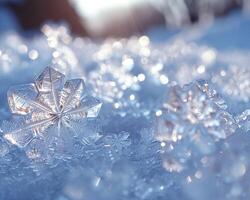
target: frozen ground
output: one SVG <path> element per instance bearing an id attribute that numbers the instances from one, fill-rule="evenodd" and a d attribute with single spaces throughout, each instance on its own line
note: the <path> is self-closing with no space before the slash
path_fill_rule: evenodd
<path id="1" fill-rule="evenodd" d="M 250 172 L 250 138 L 249 134 L 250 126 L 250 59 L 250 17 L 241 13 L 233 13 L 227 17 L 220 18 L 209 26 L 197 26 L 174 32 L 159 27 L 149 31 L 148 36 L 139 36 L 126 39 L 111 39 L 101 42 L 94 42 L 86 38 L 73 37 L 65 25 L 55 24 L 45 24 L 39 33 L 34 33 L 33 37 L 25 38 L 18 31 L 14 19 L 8 23 L 0 25 L 0 30 L 8 30 L 0 34 L 0 200 L 113 200 L 164 200 L 169 199 L 188 200 L 213 199 L 244 200 L 250 198 L 249 184 Z M 78 78 L 77 82 L 71 85 L 58 84 L 62 76 L 59 72 L 65 74 L 65 81 Z M 95 101 L 91 104 L 79 100 L 89 95 Z M 76 115 L 72 115 L 71 111 L 82 106 L 86 106 Z M 47 65 L 57 70 L 49 73 Z M 64 100 L 69 98 L 73 94 L 69 104 L 65 104 Z M 26 87 L 21 85 L 31 83 L 37 84 Z M 50 109 L 42 108 L 38 104 L 46 105 Z M 89 109 L 101 104 L 97 110 Z M 84 79 L 85 87 L 79 79 Z M 63 126 L 59 128 L 61 121 Z"/>

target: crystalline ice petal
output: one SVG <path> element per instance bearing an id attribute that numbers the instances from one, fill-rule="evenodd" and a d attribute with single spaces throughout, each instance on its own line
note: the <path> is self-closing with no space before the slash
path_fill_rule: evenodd
<path id="1" fill-rule="evenodd" d="M 85 89 L 85 85 L 82 79 L 74 79 L 66 82 L 62 91 L 60 95 L 60 106 L 63 111 L 66 111 L 75 108 L 79 105 L 83 94 Z"/>
<path id="2" fill-rule="evenodd" d="M 20 147 L 21 148 L 25 147 L 34 137 L 33 132 L 30 130 L 21 131 L 23 130 L 18 130 L 14 132 L 6 133 L 3 137 L 11 143 Z"/>
<path id="3" fill-rule="evenodd" d="M 20 114 L 25 115 L 31 112 L 32 109 L 39 107 L 39 106 L 35 101 L 35 99 L 37 95 L 37 91 L 34 85 L 35 84 L 24 84 L 26 85 L 15 86 L 10 88 L 7 93 L 9 106 L 12 113 Z"/>
<path id="4" fill-rule="evenodd" d="M 40 93 L 38 97 L 37 96 L 37 101 L 46 106 L 49 111 L 49 112 L 53 113 L 57 113 L 59 111 L 59 107 L 57 102 L 58 96 L 58 92 L 54 92 L 56 93 Z M 55 99 L 57 100 L 54 100 Z"/>
<path id="5" fill-rule="evenodd" d="M 98 116 L 100 109 L 102 105 L 102 103 L 100 101 L 93 97 L 89 97 L 89 96 L 82 99 L 80 106 L 74 109 L 70 110 L 67 114 L 67 116 L 71 117 L 73 121 L 74 120 L 80 119 L 85 117 L 90 118 L 94 118 Z"/>
<path id="6" fill-rule="evenodd" d="M 54 112 L 59 112 L 59 92 L 62 88 L 63 87 L 64 79 L 65 76 L 61 73 L 50 67 L 47 67 L 38 78 L 35 83 L 39 92 L 39 95 L 38 100 L 42 103 L 47 106 Z"/>
<path id="7" fill-rule="evenodd" d="M 87 112 L 87 117 L 90 118 L 94 118 L 98 116 L 100 109 L 102 105 L 103 104 L 99 102 L 95 102 L 97 103 L 91 107 L 90 106 Z"/>
<path id="8" fill-rule="evenodd" d="M 61 73 L 57 71 L 51 67 L 48 67 L 44 69 L 44 70 L 41 74 L 37 79 L 36 81 L 36 85 L 39 92 L 43 92 L 47 93 L 52 91 L 54 89 L 58 89 L 62 88 L 64 81 L 65 76 Z"/>
<path id="9" fill-rule="evenodd" d="M 14 123 L 8 123 L 4 134 L 4 138 L 9 141 L 9 142 L 22 148 L 26 146 L 34 137 L 41 136 L 43 135 L 46 129 L 50 126 L 54 124 L 54 122 L 53 117 L 52 117 L 37 121 L 28 121 L 28 120 L 24 118 L 16 119 Z"/>

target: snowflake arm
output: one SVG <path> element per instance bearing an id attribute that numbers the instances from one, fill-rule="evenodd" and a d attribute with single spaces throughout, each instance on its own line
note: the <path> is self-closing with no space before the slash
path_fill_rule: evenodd
<path id="1" fill-rule="evenodd" d="M 58 102 L 59 96 L 59 92 L 63 86 L 65 76 L 61 73 L 50 67 L 47 67 L 38 78 L 35 83 L 38 91 L 39 92 L 39 96 L 37 100 L 38 100 L 48 107 L 48 108 L 54 112 L 59 112 L 59 106 Z"/>
<path id="2" fill-rule="evenodd" d="M 7 94 L 8 98 L 9 106 L 12 113 L 17 114 L 25 115 L 35 110 L 43 112 L 48 112 L 50 111 L 47 107 L 36 101 L 36 97 L 38 94 L 34 84 L 23 84 L 25 85 L 16 86 L 12 87 L 9 89 Z"/>
<path id="3" fill-rule="evenodd" d="M 82 79 L 74 79 L 66 82 L 60 96 L 60 105 L 62 109 L 63 110 L 67 111 L 78 106 L 85 89 L 85 87 L 84 83 Z"/>
<path id="4" fill-rule="evenodd" d="M 26 146 L 32 141 L 35 136 L 36 138 L 36 134 L 43 131 L 51 124 L 53 119 L 49 118 L 50 119 L 44 119 L 43 121 L 39 121 L 35 122 L 27 123 L 25 119 L 20 119 L 18 120 L 14 123 L 6 123 L 4 128 L 7 130 L 5 134 L 4 133 L 4 138 L 11 143 L 18 146 L 18 147 L 22 148 Z"/>
<path id="5" fill-rule="evenodd" d="M 81 101 L 81 102 L 80 106 L 68 112 L 68 115 L 73 119 L 78 119 L 84 117 L 82 116 L 89 118 L 94 118 L 98 116 L 100 109 L 102 105 L 102 103 L 98 100 L 93 97 L 89 97 L 88 95 L 88 97 L 84 97 Z"/>

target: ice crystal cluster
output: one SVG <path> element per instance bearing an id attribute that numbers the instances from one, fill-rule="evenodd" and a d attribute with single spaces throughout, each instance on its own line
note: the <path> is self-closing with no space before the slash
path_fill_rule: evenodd
<path id="1" fill-rule="evenodd" d="M 132 37 L 128 39 L 109 39 L 100 43 L 84 38 L 72 36 L 66 25 L 45 24 L 33 39 L 26 39 L 14 32 L 0 35 L 0 125 L 0 199 L 7 200 L 162 200 L 170 199 L 187 200 L 211 199 L 244 200 L 250 198 L 249 186 L 250 170 L 250 136 L 249 87 L 250 83 L 249 62 L 249 51 L 228 52 L 200 44 L 197 40 L 185 41 L 182 36 L 158 42 L 152 34 L 152 40 L 149 36 Z"/>
<path id="2" fill-rule="evenodd" d="M 219 97 L 215 90 L 210 89 L 208 83 L 201 81 L 197 81 L 181 87 L 173 86 L 170 90 L 166 98 L 164 98 L 162 110 L 157 110 L 157 120 L 155 136 L 157 140 L 161 142 L 164 166 L 170 172 L 175 171 L 180 172 L 190 166 L 185 164 L 191 160 L 192 160 L 192 171 L 201 164 L 203 159 L 214 151 L 216 147 L 216 142 L 221 139 L 225 139 L 236 131 L 237 125 L 232 115 L 231 115 L 225 110 L 226 106 L 224 101 Z"/>

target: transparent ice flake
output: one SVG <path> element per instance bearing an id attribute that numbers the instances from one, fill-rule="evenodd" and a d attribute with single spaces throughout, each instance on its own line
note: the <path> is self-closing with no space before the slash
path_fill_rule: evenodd
<path id="1" fill-rule="evenodd" d="M 59 92 L 62 88 L 63 87 L 64 79 L 65 76 L 61 73 L 50 67 L 47 67 L 37 79 L 35 83 L 37 88 L 39 92 L 38 100 L 48 107 L 55 112 L 59 112 L 60 108 L 59 107 Z"/>
<path id="2" fill-rule="evenodd" d="M 25 115 L 29 113 L 33 110 L 37 108 L 38 108 L 38 110 L 40 105 L 36 102 L 36 98 L 38 94 L 38 93 L 34 84 L 25 84 L 27 85 L 14 86 L 9 89 L 7 94 L 9 106 L 12 113 Z"/>
<path id="3" fill-rule="evenodd" d="M 27 115 L 17 118 L 10 122 L 6 122 L 4 128 L 4 138 L 8 140 L 11 143 L 20 147 L 25 147 L 35 138 L 44 138 L 53 132 L 57 132 L 57 136 L 68 132 L 63 129 L 74 129 L 77 125 L 71 126 L 73 120 L 76 123 L 83 123 L 79 120 L 90 118 L 96 118 L 102 105 L 100 101 L 92 97 L 85 95 L 85 88 L 84 81 L 80 79 L 69 80 L 64 85 L 64 75 L 57 71 L 51 67 L 47 67 L 38 78 L 36 81 L 36 87 L 32 84 L 23 85 L 11 88 L 8 93 L 8 97 L 12 113 L 25 114 Z"/>
<path id="4" fill-rule="evenodd" d="M 4 138 L 11 143 L 18 146 L 22 148 L 29 144 L 35 137 L 39 137 L 41 134 L 45 132 L 46 128 L 53 124 L 54 123 L 50 119 L 37 121 L 29 121 L 28 118 L 20 117 L 18 118 L 14 118 L 14 120 L 13 121 L 5 122 L 3 125 L 4 134 Z"/>
<path id="5" fill-rule="evenodd" d="M 52 90 L 55 90 L 60 89 L 63 83 L 64 79 L 65 76 L 61 73 L 55 70 L 54 68 L 50 67 L 46 67 L 39 77 L 37 78 L 36 82 L 35 82 L 39 92 L 49 93 L 54 91 Z"/>
<path id="6" fill-rule="evenodd" d="M 62 91 L 61 90 L 60 99 L 60 105 L 61 109 L 68 110 L 69 110 L 76 107 L 80 104 L 82 96 L 85 91 L 85 87 L 84 83 L 82 79 L 74 79 L 66 82 Z"/>

